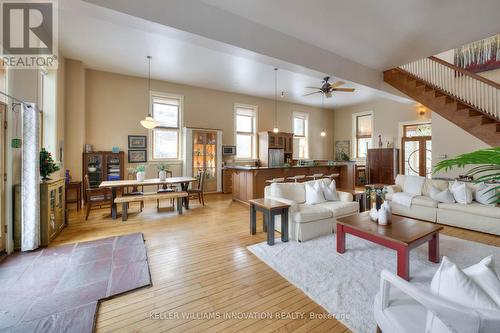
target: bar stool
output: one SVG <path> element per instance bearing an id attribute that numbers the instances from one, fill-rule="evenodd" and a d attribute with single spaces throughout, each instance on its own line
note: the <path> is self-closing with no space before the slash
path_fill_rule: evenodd
<path id="1" fill-rule="evenodd" d="M 327 178 L 331 180 L 335 178 L 337 178 L 341 175 L 338 173 L 333 173 L 331 174 L 322 176 L 324 177 L 322 178 Z"/>
<path id="2" fill-rule="evenodd" d="M 285 181 L 285 178 L 281 177 L 283 178 L 276 178 L 265 180 L 265 182 L 270 184 L 275 183 L 281 183 Z"/>
<path id="3" fill-rule="evenodd" d="M 296 183 L 300 180 L 302 180 L 307 176 L 303 175 L 295 175 L 297 176 L 287 177 L 287 180 L 290 180 Z"/>
<path id="4" fill-rule="evenodd" d="M 307 178 L 313 178 L 311 179 L 315 180 L 319 178 L 322 178 L 323 177 L 323 173 L 315 173 L 317 174 L 309 175 L 308 174 Z"/>

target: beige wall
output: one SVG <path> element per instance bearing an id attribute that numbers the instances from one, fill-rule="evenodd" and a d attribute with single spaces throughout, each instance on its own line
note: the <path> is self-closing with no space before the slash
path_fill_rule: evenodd
<path id="1" fill-rule="evenodd" d="M 400 145 L 399 130 L 401 122 L 421 121 L 430 118 L 431 111 L 427 111 L 423 117 L 418 114 L 416 108 L 416 103 L 403 103 L 383 98 L 376 98 L 368 102 L 349 107 L 335 109 L 334 126 L 334 140 L 351 140 L 351 157 L 355 156 L 354 155 L 352 142 L 353 126 L 352 118 L 354 113 L 357 113 L 369 111 L 373 111 L 373 147 L 377 144 L 378 136 L 380 134 L 385 148 L 388 141 L 392 143 L 398 148 Z"/>
<path id="2" fill-rule="evenodd" d="M 75 178 L 81 177 L 81 153 L 85 142 L 93 145 L 94 150 L 110 150 L 114 145 L 127 152 L 127 135 L 147 135 L 147 131 L 138 122 L 146 116 L 148 104 L 147 79 L 88 69 L 82 74 L 82 62 L 67 59 L 65 71 L 66 107 L 65 138 L 66 164 Z M 223 131 L 223 144 L 234 144 L 234 103 L 240 103 L 258 106 L 258 131 L 271 130 L 273 126 L 274 100 L 161 81 L 152 80 L 151 90 L 184 96 L 184 105 L 183 126 L 220 129 Z M 333 155 L 333 111 L 285 102 L 278 102 L 278 125 L 281 131 L 292 132 L 292 113 L 296 111 L 309 113 L 310 144 L 309 153 L 311 159 L 331 159 Z M 323 126 L 327 131 L 327 137 L 319 137 Z M 180 173 L 180 166 L 173 169 L 175 173 Z M 86 83 L 82 90 L 82 82 Z M 82 92 L 85 98 L 82 102 Z"/>
<path id="3" fill-rule="evenodd" d="M 64 140 L 65 144 L 64 151 L 65 168 L 70 170 L 73 179 L 82 180 L 81 163 L 82 152 L 85 143 L 85 121 L 86 117 L 85 112 L 85 69 L 82 62 L 69 59 L 65 59 L 65 85 L 64 89 L 65 97 L 64 109 L 65 107 L 64 128 Z"/>

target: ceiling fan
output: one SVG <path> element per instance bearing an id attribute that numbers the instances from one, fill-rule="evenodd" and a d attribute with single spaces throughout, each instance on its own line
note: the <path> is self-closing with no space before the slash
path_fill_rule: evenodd
<path id="1" fill-rule="evenodd" d="M 330 77 L 328 76 L 323 79 L 322 83 L 323 83 L 321 87 L 305 87 L 308 89 L 315 89 L 316 91 L 311 92 L 304 95 L 305 96 L 307 96 L 318 93 L 323 93 L 328 98 L 332 96 L 333 91 L 353 92 L 356 90 L 353 88 L 338 88 L 346 83 L 339 81 L 338 81 L 334 83 L 329 83 L 329 81 Z"/>

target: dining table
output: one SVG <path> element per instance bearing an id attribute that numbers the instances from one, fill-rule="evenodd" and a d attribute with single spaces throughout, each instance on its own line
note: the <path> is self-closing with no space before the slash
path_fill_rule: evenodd
<path id="1" fill-rule="evenodd" d="M 169 177 L 164 180 L 157 178 L 150 179 L 146 179 L 142 181 L 134 180 L 126 180 L 104 181 L 100 183 L 99 188 L 111 188 L 112 198 L 111 211 L 112 219 L 117 219 L 117 206 L 115 202 L 115 199 L 117 195 L 117 190 L 121 188 L 131 187 L 146 186 L 171 185 L 180 185 L 182 191 L 187 191 L 189 186 L 191 182 L 197 181 L 197 179 L 192 177 L 186 177 L 183 176 L 179 177 Z M 183 198 L 183 205 L 185 209 L 189 209 L 189 196 Z"/>

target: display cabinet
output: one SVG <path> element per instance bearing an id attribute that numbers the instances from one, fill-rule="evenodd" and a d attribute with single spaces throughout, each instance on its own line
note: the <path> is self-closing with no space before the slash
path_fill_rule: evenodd
<path id="1" fill-rule="evenodd" d="M 49 180 L 40 184 L 40 246 L 47 246 L 59 233 L 65 226 L 65 178 L 58 178 L 60 179 Z"/>
<path id="2" fill-rule="evenodd" d="M 110 151 L 97 151 L 95 152 L 83 153 L 82 162 L 82 178 L 87 174 L 89 177 L 89 183 L 91 188 L 97 188 L 101 182 L 107 180 L 111 181 L 116 180 L 124 180 L 124 152 L 114 153 Z M 83 194 L 86 190 L 86 185 L 84 181 L 83 186 Z"/>

